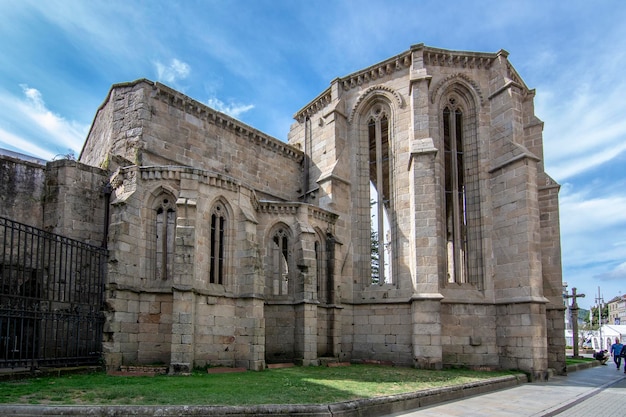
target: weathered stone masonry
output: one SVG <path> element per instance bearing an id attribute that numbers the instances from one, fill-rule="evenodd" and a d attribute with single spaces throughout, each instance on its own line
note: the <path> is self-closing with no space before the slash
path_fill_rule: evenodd
<path id="1" fill-rule="evenodd" d="M 506 52 L 484 53 L 442 50 L 419 44 L 392 58 L 331 82 L 329 88 L 296 113 L 286 144 L 161 84 L 143 80 L 114 85 L 96 115 L 78 162 L 56 161 L 43 166 L 3 156 L 2 175 L 16 180 L 3 182 L 3 191 L 16 197 L 3 205 L 3 214 L 95 243 L 106 237 L 108 252 L 104 356 L 109 369 L 124 365 L 164 363 L 175 373 L 206 365 L 240 366 L 259 371 L 275 361 L 317 365 L 329 360 L 378 360 L 419 367 L 465 366 L 481 368 L 523 369 L 540 378 L 549 367 L 562 372 L 565 363 L 557 185 L 543 170 L 542 122 L 534 115 L 533 94 L 508 61 Z M 372 284 L 372 201 L 376 202 L 381 255 L 380 282 Z M 28 187 L 41 199 L 26 213 L 19 210 Z M 106 220 L 103 189 L 110 190 L 109 216 Z"/>

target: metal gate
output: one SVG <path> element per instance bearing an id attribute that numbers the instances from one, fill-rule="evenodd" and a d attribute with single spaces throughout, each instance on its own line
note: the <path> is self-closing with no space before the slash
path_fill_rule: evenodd
<path id="1" fill-rule="evenodd" d="M 33 369 L 46 366 L 72 366 L 97 364 L 101 358 L 102 332 L 104 317 L 102 311 L 104 291 L 104 272 L 106 249 L 90 245 L 4 218 L 0 216 L 0 240 L 3 249 L 0 253 L 0 368 L 28 368 Z"/>

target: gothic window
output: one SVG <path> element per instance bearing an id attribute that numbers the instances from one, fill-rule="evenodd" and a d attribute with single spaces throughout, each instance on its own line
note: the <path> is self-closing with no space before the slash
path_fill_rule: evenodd
<path id="1" fill-rule="evenodd" d="M 444 185 L 444 197 L 447 279 L 451 283 L 471 283 L 476 284 L 481 281 L 482 269 L 482 247 L 480 227 L 480 214 L 478 186 L 477 146 L 470 129 L 466 125 L 470 119 L 459 104 L 459 100 L 455 98 L 449 98 L 442 112 L 443 125 L 444 163 L 445 176 Z"/>
<path id="2" fill-rule="evenodd" d="M 317 292 L 317 296 L 319 301 L 325 302 L 325 298 L 326 287 L 323 276 L 322 271 L 322 267 L 323 263 L 321 249 L 321 243 L 316 239 L 314 246 L 316 265 Z"/>
<path id="3" fill-rule="evenodd" d="M 322 303 L 331 304 L 330 292 L 332 285 L 330 281 L 329 270 L 327 266 L 330 257 L 328 253 L 329 247 L 327 240 L 323 238 L 321 233 L 317 233 L 316 240 L 314 245 L 315 253 L 317 281 L 317 298 Z"/>
<path id="4" fill-rule="evenodd" d="M 271 281 L 272 295 L 289 295 L 289 279 L 289 261 L 290 257 L 289 252 L 289 239 L 287 230 L 282 227 L 275 231 L 271 238 L 269 252 L 271 265 L 270 266 Z"/>
<path id="5" fill-rule="evenodd" d="M 392 203 L 391 180 L 390 147 L 390 126 L 387 112 L 380 106 L 376 104 L 370 113 L 367 126 L 369 146 L 369 167 L 370 189 L 371 215 L 372 222 L 371 227 L 371 281 L 378 284 L 391 283 L 391 243 L 392 239 L 390 225 L 389 213 Z"/>
<path id="6" fill-rule="evenodd" d="M 224 269 L 226 242 L 225 238 L 227 221 L 225 207 L 219 203 L 214 206 L 211 216 L 210 233 L 210 249 L 209 282 L 215 284 L 224 284 Z"/>
<path id="7" fill-rule="evenodd" d="M 174 260 L 175 229 L 176 225 L 176 214 L 173 200 L 170 196 L 166 195 L 157 200 L 157 205 L 155 209 L 155 225 L 154 229 L 155 233 L 154 239 L 155 243 L 154 260 L 154 271 L 155 279 L 160 280 L 165 280 L 172 277 L 172 272 Z"/>

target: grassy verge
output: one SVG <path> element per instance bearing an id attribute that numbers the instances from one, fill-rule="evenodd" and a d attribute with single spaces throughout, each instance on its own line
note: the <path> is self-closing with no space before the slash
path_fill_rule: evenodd
<path id="1" fill-rule="evenodd" d="M 319 404 L 403 393 L 444 386 L 449 386 L 511 374 L 507 372 L 485 372 L 466 370 L 447 370 L 439 371 L 365 365 L 354 365 L 347 367 L 332 368 L 322 367 L 299 367 L 240 373 L 212 374 L 197 371 L 190 376 L 171 376 L 141 377 L 112 376 L 101 373 L 60 377 L 46 377 L 0 383 L 0 403 L 45 404 L 74 404 L 181 405 L 240 405 L 263 404 Z"/>
<path id="2" fill-rule="evenodd" d="M 581 363 L 592 362 L 596 360 L 597 359 L 591 358 L 586 358 L 582 357 L 584 358 L 575 358 L 577 359 L 571 358 L 566 358 L 566 365 L 571 365 Z"/>

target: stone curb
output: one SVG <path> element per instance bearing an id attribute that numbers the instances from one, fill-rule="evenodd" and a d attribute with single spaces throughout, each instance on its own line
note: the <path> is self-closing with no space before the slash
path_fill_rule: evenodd
<path id="1" fill-rule="evenodd" d="M 0 414 L 27 417 L 48 416 L 52 417 L 69 416 L 88 416 L 119 417 L 124 416 L 147 417 L 200 416 L 215 417 L 285 416 L 310 417 L 372 417 L 432 405 L 445 401 L 461 399 L 484 393 L 512 387 L 528 382 L 526 374 L 516 374 L 449 387 L 437 388 L 396 395 L 327 404 L 299 405 L 264 405 L 242 406 L 91 406 L 67 405 L 52 406 L 30 405 L 0 405 Z"/>
<path id="2" fill-rule="evenodd" d="M 567 373 L 587 369 L 598 366 L 601 366 L 600 362 L 596 360 L 595 360 L 593 361 L 592 361 L 570 365 L 566 367 L 566 371 Z"/>

